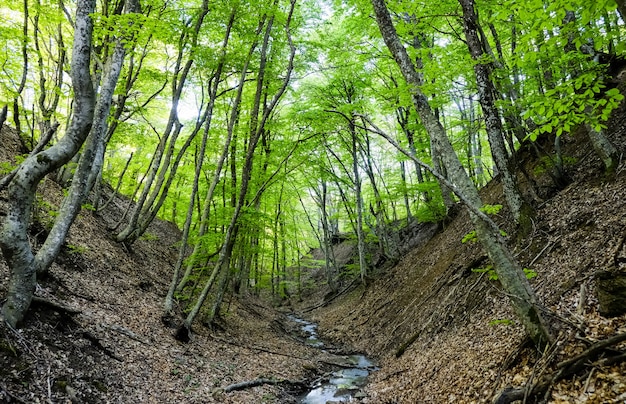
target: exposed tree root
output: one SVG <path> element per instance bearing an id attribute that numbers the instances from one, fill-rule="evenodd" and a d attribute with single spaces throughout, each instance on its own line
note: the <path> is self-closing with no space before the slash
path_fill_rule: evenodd
<path id="1" fill-rule="evenodd" d="M 590 364 L 593 366 L 608 366 L 626 360 L 626 353 L 615 355 L 593 362 L 606 348 L 610 347 L 626 340 L 626 333 L 621 333 L 605 340 L 600 341 L 592 345 L 579 355 L 565 361 L 561 362 L 556 365 L 556 371 L 549 375 L 545 375 L 535 382 L 523 388 L 508 388 L 502 391 L 494 400 L 494 404 L 504 404 L 519 400 L 525 400 L 529 398 L 536 397 L 547 393 L 553 384 L 567 377 L 577 373 Z"/>
<path id="2" fill-rule="evenodd" d="M 82 311 L 77 309 L 72 308 L 62 303 L 54 301 L 50 299 L 38 296 L 33 296 L 32 302 L 37 304 L 44 305 L 61 312 L 64 312 L 69 315 L 73 315 L 82 313 Z"/>

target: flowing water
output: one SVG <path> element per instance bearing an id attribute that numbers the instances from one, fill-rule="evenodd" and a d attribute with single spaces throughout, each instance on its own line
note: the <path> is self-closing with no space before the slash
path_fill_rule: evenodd
<path id="1" fill-rule="evenodd" d="M 334 361 L 343 368 L 342 369 L 332 372 L 329 378 L 319 382 L 299 401 L 303 404 L 325 404 L 331 402 L 347 402 L 351 399 L 359 396 L 361 388 L 366 384 L 367 378 L 371 371 L 378 370 L 375 366 L 369 359 L 362 355 L 351 355 L 347 356 L 337 355 Z M 301 330 L 305 335 L 307 344 L 323 350 L 324 344 L 318 337 L 317 332 L 317 325 L 294 316 L 290 314 L 289 318 L 301 326 Z"/>

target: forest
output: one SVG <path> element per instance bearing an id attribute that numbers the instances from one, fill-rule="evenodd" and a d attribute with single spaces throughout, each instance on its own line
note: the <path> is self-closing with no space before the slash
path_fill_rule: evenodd
<path id="1" fill-rule="evenodd" d="M 599 402 L 626 401 L 626 231 L 625 116 L 626 66 L 626 3 L 622 0 L 444 0 L 440 2 L 389 0 L 112 0 L 6 0 L 0 6 L 0 295 L 0 399 L 9 402 L 200 402 L 236 403 Z M 357 386 L 339 384 L 338 368 L 356 374 Z M 312 391 L 336 383 L 329 398 L 313 398 Z"/>

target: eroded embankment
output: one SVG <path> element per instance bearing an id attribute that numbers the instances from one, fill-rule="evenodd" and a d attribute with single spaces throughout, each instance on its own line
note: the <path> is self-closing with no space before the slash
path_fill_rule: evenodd
<path id="1" fill-rule="evenodd" d="M 557 193 L 544 190 L 545 200 L 537 204 L 537 215 L 528 236 L 517 238 L 515 228 L 504 226 L 511 239 L 511 245 L 522 266 L 532 269 L 538 276 L 530 281 L 551 314 L 547 316 L 558 331 L 559 347 L 548 357 L 541 360 L 529 346 L 504 294 L 496 281 L 489 281 L 487 274 L 471 270 L 489 264 L 480 246 L 460 242 L 471 229 L 466 213 L 461 213 L 423 247 L 413 250 L 394 268 L 378 275 L 366 289 L 358 289 L 315 311 L 313 318 L 319 322 L 322 337 L 345 343 L 380 360 L 381 370 L 374 375 L 366 390 L 369 396 L 364 402 L 374 403 L 457 402 L 489 402 L 495 393 L 508 386 L 523 386 L 530 377 L 555 371 L 555 364 L 581 352 L 592 343 L 626 331 L 626 317 L 604 318 L 598 314 L 594 275 L 626 257 L 626 251 L 622 250 L 626 220 L 626 171 L 622 169 L 613 177 L 603 177 L 600 163 L 582 133 L 574 137 L 563 138 L 564 149 L 576 163 L 568 167 L 571 183 Z M 567 379 L 551 387 L 550 400 L 556 402 L 608 402 L 626 397 L 626 369 L 623 362 L 579 374 L 584 380 Z M 624 123 L 620 119 L 612 122 L 615 135 L 612 140 L 624 151 Z M 501 193 L 496 183 L 483 190 L 483 198 L 489 203 L 498 203 Z M 496 220 L 500 223 L 507 223 L 506 213 L 502 212 Z"/>

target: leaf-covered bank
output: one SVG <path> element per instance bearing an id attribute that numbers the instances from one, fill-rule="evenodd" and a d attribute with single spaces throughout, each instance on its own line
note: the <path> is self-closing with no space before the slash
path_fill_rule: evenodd
<path id="1" fill-rule="evenodd" d="M 463 402 L 489 402 L 506 388 L 522 388 L 559 372 L 558 364 L 579 354 L 597 342 L 626 332 L 626 315 L 611 317 L 600 314 L 597 285 L 606 272 L 617 273 L 616 288 L 625 269 L 626 170 L 619 168 L 614 176 L 606 176 L 581 129 L 575 135 L 563 137 L 563 150 L 569 162 L 566 172 L 571 182 L 561 190 L 556 189 L 548 175 L 545 161 L 534 158 L 529 150 L 521 153 L 527 171 L 532 173 L 543 200 L 537 204 L 537 213 L 527 234 L 522 236 L 508 223 L 507 212 L 501 210 L 496 219 L 506 231 L 516 257 L 536 276 L 531 281 L 545 307 L 547 317 L 558 331 L 556 348 L 541 356 L 528 342 L 497 280 L 490 280 L 489 262 L 479 245 L 461 241 L 472 229 L 466 212 L 459 213 L 425 244 L 408 253 L 397 266 L 380 273 L 367 288 L 358 288 L 314 312 L 323 336 L 347 344 L 380 360 L 382 369 L 374 374 L 368 388 L 368 403 Z M 527 402 L 594 403 L 621 402 L 626 396 L 626 365 L 619 359 L 612 364 L 610 358 L 624 351 L 623 343 L 600 355 L 587 358 L 592 364 L 562 380 L 556 380 L 548 390 L 535 395 L 529 390 Z M 626 117 L 623 106 L 615 111 L 608 130 L 622 154 L 626 149 Z M 492 182 L 481 192 L 487 203 L 497 203 L 502 194 L 499 183 Z"/>

